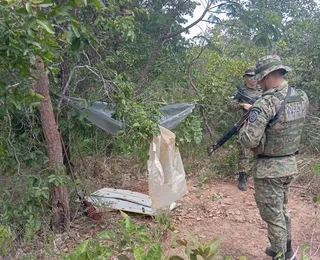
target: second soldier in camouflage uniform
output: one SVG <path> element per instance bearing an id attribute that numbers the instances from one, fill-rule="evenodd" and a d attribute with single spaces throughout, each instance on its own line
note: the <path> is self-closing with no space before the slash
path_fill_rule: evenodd
<path id="1" fill-rule="evenodd" d="M 272 257 L 272 259 L 280 259 L 279 254 L 286 259 L 291 259 L 294 254 L 291 245 L 291 222 L 287 204 L 289 187 L 293 179 L 293 176 L 298 173 L 297 165 L 295 156 L 298 150 L 307 109 L 308 107 L 308 98 L 305 92 L 289 87 L 287 82 L 283 79 L 283 75 L 292 69 L 283 65 L 278 56 L 265 56 L 256 63 L 255 78 L 263 91 L 262 97 L 255 102 L 251 110 L 247 124 L 240 130 L 239 139 L 242 145 L 254 150 L 256 154 L 253 173 L 254 177 L 255 195 L 255 199 L 261 216 L 268 226 L 268 236 L 271 246 L 266 249 L 266 254 Z"/>
<path id="2" fill-rule="evenodd" d="M 238 170 L 237 174 L 239 175 L 238 180 L 239 180 L 238 187 L 240 190 L 245 191 L 247 190 L 246 179 L 251 168 L 249 160 L 250 154 L 250 149 L 243 146 L 238 142 L 238 149 L 239 153 L 238 164 Z M 254 67 L 250 67 L 245 70 L 244 76 L 245 82 L 241 87 L 240 85 L 240 90 L 247 96 L 251 98 L 256 98 L 261 95 L 261 91 L 260 87 L 257 87 L 257 81 L 251 79 L 254 74 Z M 228 105 L 228 109 L 236 114 L 237 118 L 239 119 L 243 116 L 245 112 L 251 108 L 251 104 L 240 98 L 236 98 L 237 91 L 232 97 L 232 99 Z"/>

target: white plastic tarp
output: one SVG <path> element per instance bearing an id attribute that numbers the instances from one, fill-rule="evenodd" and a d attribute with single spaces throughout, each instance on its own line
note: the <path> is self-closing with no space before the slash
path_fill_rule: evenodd
<path id="1" fill-rule="evenodd" d="M 110 133 L 115 135 L 121 130 L 123 126 L 123 122 L 118 121 L 112 118 L 113 110 L 106 109 L 107 103 L 101 102 L 87 102 L 86 100 L 78 98 L 71 97 L 69 98 L 65 98 L 69 105 L 75 109 L 80 113 L 87 113 L 86 118 L 87 120 L 96 125 L 102 129 Z M 195 104 L 183 103 L 178 103 L 176 104 L 168 105 L 159 109 L 162 113 L 160 124 L 161 125 L 169 129 L 173 129 L 192 112 L 195 107 Z"/>
<path id="2" fill-rule="evenodd" d="M 170 206 L 174 202 L 182 198 L 187 192 L 187 188 L 184 169 L 179 150 L 175 145 L 175 134 L 165 128 L 160 126 L 160 136 L 153 136 L 153 140 L 150 146 L 148 163 L 149 183 L 149 195 L 152 201 L 152 208 L 156 210 Z"/>

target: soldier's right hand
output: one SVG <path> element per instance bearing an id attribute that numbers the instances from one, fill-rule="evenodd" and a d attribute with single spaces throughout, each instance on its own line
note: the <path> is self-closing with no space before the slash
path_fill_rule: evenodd
<path id="1" fill-rule="evenodd" d="M 252 106 L 253 105 L 249 104 L 245 103 L 244 105 L 243 103 L 243 108 L 247 111 L 251 110 Z"/>

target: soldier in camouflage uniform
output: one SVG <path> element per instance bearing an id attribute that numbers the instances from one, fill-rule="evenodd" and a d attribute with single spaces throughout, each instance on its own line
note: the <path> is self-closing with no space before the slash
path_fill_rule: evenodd
<path id="1" fill-rule="evenodd" d="M 295 155 L 297 154 L 307 109 L 309 104 L 307 94 L 300 90 L 289 87 L 287 82 L 283 79 L 283 75 L 292 69 L 283 65 L 278 56 L 267 56 L 260 59 L 256 64 L 255 74 L 254 78 L 262 88 L 263 93 L 261 98 L 255 102 L 251 110 L 247 124 L 240 130 L 239 139 L 242 145 L 253 150 L 256 155 L 253 172 L 254 176 L 255 198 L 258 207 L 262 218 L 268 225 L 268 236 L 271 246 L 266 249 L 265 253 L 275 259 L 284 259 L 291 259 L 294 255 L 291 245 L 291 221 L 287 206 L 289 186 L 298 170 Z"/>
<path id="2" fill-rule="evenodd" d="M 238 162 L 238 170 L 237 174 L 239 175 L 238 180 L 239 180 L 238 187 L 240 190 L 245 191 L 247 190 L 246 181 L 247 176 L 251 168 L 249 161 L 250 154 L 250 150 L 243 146 L 238 142 L 239 157 Z M 251 98 L 255 98 L 261 95 L 261 91 L 260 87 L 257 87 L 257 81 L 253 80 L 250 80 L 254 74 L 254 67 L 250 67 L 245 70 L 244 76 L 245 82 L 239 89 L 247 96 Z M 248 103 L 244 100 L 236 98 L 237 91 L 232 97 L 232 99 L 228 105 L 228 109 L 236 114 L 239 119 L 243 116 L 246 111 L 250 109 L 252 105 Z"/>

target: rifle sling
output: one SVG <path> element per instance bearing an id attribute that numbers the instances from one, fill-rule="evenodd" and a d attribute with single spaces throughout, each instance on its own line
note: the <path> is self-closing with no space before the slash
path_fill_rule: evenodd
<path id="1" fill-rule="evenodd" d="M 267 125 L 267 127 L 271 128 L 276 122 L 278 119 L 280 115 L 284 110 L 291 93 L 291 89 L 292 89 L 289 85 L 288 90 L 286 96 L 279 109 L 276 113 L 274 117 L 271 119 Z"/>

